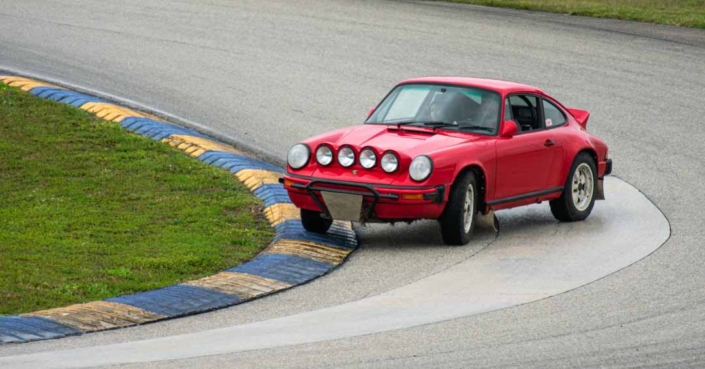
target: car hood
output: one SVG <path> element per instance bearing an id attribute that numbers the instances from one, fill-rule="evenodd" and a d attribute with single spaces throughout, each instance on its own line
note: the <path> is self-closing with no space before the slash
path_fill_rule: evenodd
<path id="1" fill-rule="evenodd" d="M 314 151 L 319 144 L 330 144 L 337 148 L 343 145 L 350 145 L 358 151 L 366 147 L 370 147 L 376 150 L 378 154 L 388 151 L 394 151 L 400 158 L 400 171 L 390 175 L 379 170 L 373 171 L 357 170 L 355 175 L 352 170 L 341 173 L 340 169 L 319 167 L 312 173 L 315 177 L 357 182 L 388 184 L 394 183 L 397 178 L 408 178 L 408 166 L 413 158 L 420 155 L 428 155 L 433 158 L 434 154 L 454 146 L 473 143 L 487 138 L 481 136 L 473 135 L 444 130 L 436 130 L 414 127 L 404 127 L 398 130 L 396 126 L 365 124 L 365 125 L 346 128 L 314 137 L 308 142 Z"/>
<path id="2" fill-rule="evenodd" d="M 338 147 L 345 145 L 350 145 L 359 149 L 366 147 L 372 147 L 381 153 L 390 150 L 394 151 L 401 156 L 406 156 L 412 159 L 418 155 L 431 154 L 437 150 L 478 140 L 479 136 L 465 134 L 441 130 L 434 131 L 429 129 L 414 127 L 403 127 L 399 129 L 395 126 L 388 126 L 368 124 L 347 129 L 343 134 L 331 136 L 328 142 Z"/>

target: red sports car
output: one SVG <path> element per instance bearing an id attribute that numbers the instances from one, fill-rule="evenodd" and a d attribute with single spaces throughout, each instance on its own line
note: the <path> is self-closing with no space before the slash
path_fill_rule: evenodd
<path id="1" fill-rule="evenodd" d="M 313 137 L 293 146 L 288 153 L 287 174 L 282 180 L 291 200 L 300 210 L 302 224 L 307 231 L 326 233 L 335 219 L 363 222 L 409 222 L 419 219 L 437 219 L 440 223 L 443 240 L 449 244 L 467 244 L 478 216 L 492 211 L 547 201 L 555 218 L 566 222 L 584 220 L 590 214 L 596 199 L 604 199 L 603 178 L 611 172 L 612 166 L 605 143 L 585 130 L 590 113 L 581 109 L 567 108 L 536 87 L 498 80 L 457 77 L 429 77 L 406 80 L 395 86 L 376 108 L 371 111 L 365 124 L 341 129 Z"/>

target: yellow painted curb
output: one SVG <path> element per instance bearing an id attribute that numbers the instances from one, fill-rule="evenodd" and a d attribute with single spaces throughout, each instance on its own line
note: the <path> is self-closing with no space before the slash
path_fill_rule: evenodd
<path id="1" fill-rule="evenodd" d="M 295 205 L 291 204 L 278 203 L 266 208 L 264 211 L 264 215 L 273 227 L 286 221 L 300 219 L 300 211 Z"/>
<path id="2" fill-rule="evenodd" d="M 23 315 L 24 316 L 34 316 L 47 318 L 70 327 L 88 332 L 93 331 L 129 326 L 153 321 L 164 318 L 164 316 L 129 305 L 104 301 L 94 301 L 89 303 L 73 305 L 66 307 L 45 310 Z"/>
<path id="3" fill-rule="evenodd" d="M 268 247 L 264 252 L 266 254 L 283 254 L 301 257 L 333 265 L 337 265 L 343 262 L 344 260 L 352 251 L 323 245 L 312 242 L 308 242 L 296 240 L 289 240 L 283 239 L 277 241 Z"/>
<path id="4" fill-rule="evenodd" d="M 248 299 L 291 287 L 289 284 L 282 282 L 258 276 L 248 274 L 232 272 L 222 272 L 215 275 L 203 278 L 198 280 L 186 282 L 185 284 L 195 286 L 213 289 L 224 293 L 238 296 L 244 299 Z"/>

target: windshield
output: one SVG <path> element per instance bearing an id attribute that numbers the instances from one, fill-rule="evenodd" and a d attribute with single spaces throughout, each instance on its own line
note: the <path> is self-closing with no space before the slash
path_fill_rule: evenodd
<path id="1" fill-rule="evenodd" d="M 366 122 L 372 124 L 431 126 L 441 129 L 447 129 L 484 134 L 496 134 L 500 115 L 500 95 L 494 92 L 466 87 L 455 87 L 442 85 L 422 84 L 409 84 L 396 87 L 384 100 Z"/>

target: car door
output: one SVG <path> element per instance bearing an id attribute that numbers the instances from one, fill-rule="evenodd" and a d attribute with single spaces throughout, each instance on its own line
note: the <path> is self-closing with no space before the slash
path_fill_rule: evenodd
<path id="1" fill-rule="evenodd" d="M 553 170 L 555 152 L 554 130 L 545 127 L 540 97 L 528 94 L 511 95 L 505 103 L 511 104 L 512 116 L 520 129 L 514 137 L 498 139 L 496 143 L 497 160 L 495 190 L 495 201 L 505 200 L 509 201 L 517 197 L 528 196 L 547 188 L 549 177 Z"/>

